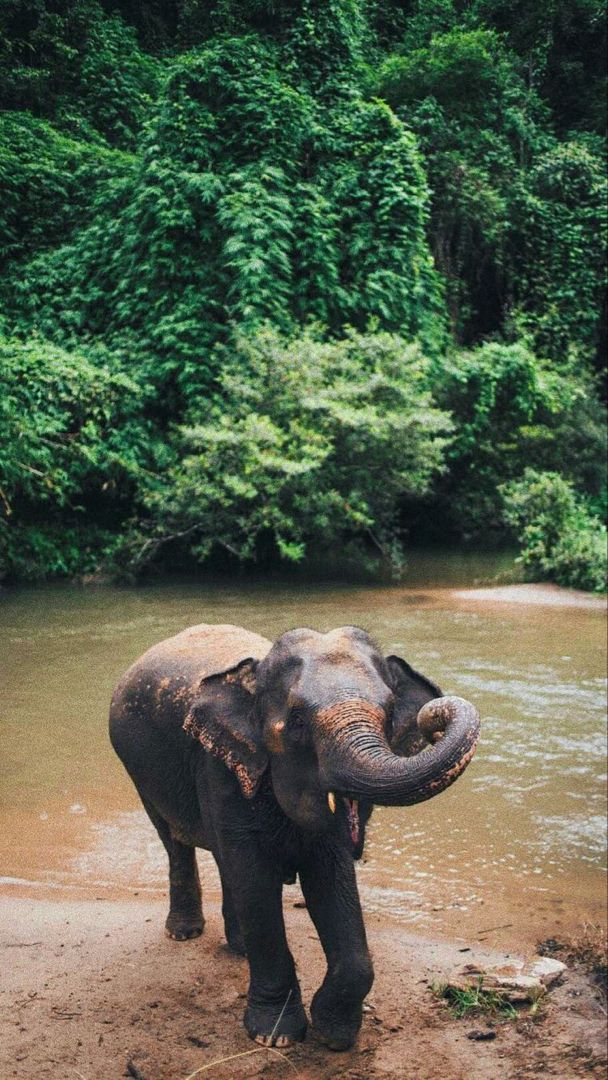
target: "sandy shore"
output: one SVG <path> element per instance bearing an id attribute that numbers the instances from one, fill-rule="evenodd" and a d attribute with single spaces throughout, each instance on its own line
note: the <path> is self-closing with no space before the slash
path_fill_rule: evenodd
<path id="1" fill-rule="evenodd" d="M 115 1080 L 126 1076 L 129 1061 L 146 1080 L 185 1080 L 198 1068 L 254 1048 L 240 1025 L 247 982 L 246 963 L 225 952 L 217 903 L 207 904 L 205 935 L 193 942 L 177 943 L 163 937 L 164 902 L 145 900 L 38 900 L 1 897 L 2 1000 L 0 1074 L 3 1080 Z M 498 956 L 478 946 L 429 941 L 368 915 L 366 924 L 377 973 L 358 1046 L 347 1054 L 331 1054 L 310 1037 L 289 1053 L 289 1061 L 265 1051 L 214 1065 L 197 1075 L 220 1078 L 300 1076 L 301 1080 L 385 1080 L 396 1077 L 408 1080 L 518 1080 L 522 1077 L 604 1077 L 605 1010 L 598 992 L 588 977 L 573 971 L 550 994 L 538 1020 L 498 1023 L 493 1041 L 471 1041 L 468 1032 L 487 1026 L 485 1020 L 455 1020 L 431 993 L 430 984 L 463 962 L 496 960 Z M 285 918 L 307 1005 L 323 974 L 325 961 L 306 911 L 288 906 Z"/>
<path id="2" fill-rule="evenodd" d="M 449 590 L 452 597 L 462 600 L 483 602 L 487 604 L 499 603 L 504 604 L 522 604 L 536 606 L 579 608 L 602 611 L 606 609 L 606 598 L 583 591 L 565 588 L 552 584 L 542 583 L 540 584 L 521 584 L 506 586 L 497 586 L 472 589 Z"/>

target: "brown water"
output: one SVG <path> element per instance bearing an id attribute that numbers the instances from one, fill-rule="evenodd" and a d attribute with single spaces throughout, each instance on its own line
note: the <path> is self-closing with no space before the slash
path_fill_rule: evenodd
<path id="1" fill-rule="evenodd" d="M 483 739 L 472 765 L 454 787 L 432 801 L 413 808 L 376 810 L 370 826 L 366 860 L 358 871 L 365 907 L 432 931 L 485 934 L 494 926 L 505 926 L 503 938 L 575 929 L 583 920 L 601 921 L 605 894 L 605 618 L 596 601 L 567 607 L 572 594 L 536 590 L 517 596 L 517 603 L 467 593 L 465 589 L 497 568 L 492 560 L 434 556 L 416 559 L 405 587 L 364 587 L 317 585 L 168 583 L 138 589 L 54 587 L 5 591 L 0 602 L 3 735 L 0 789 L 3 823 L 1 845 L 3 888 L 18 891 L 68 890 L 102 897 L 167 890 L 164 852 L 106 738 L 106 717 L 111 690 L 126 667 L 148 646 L 196 622 L 234 622 L 272 638 L 291 627 L 306 624 L 322 630 L 347 623 L 365 626 L 389 652 L 397 652 L 449 691 L 472 699 L 483 717 Z M 218 880 L 207 854 L 200 857 L 213 894 Z"/>

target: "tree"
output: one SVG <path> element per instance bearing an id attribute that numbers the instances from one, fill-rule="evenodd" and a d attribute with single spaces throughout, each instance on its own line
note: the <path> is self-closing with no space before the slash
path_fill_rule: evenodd
<path id="1" fill-rule="evenodd" d="M 360 334 L 351 329 L 343 339 L 329 343 L 319 340 L 312 331 L 291 340 L 266 327 L 223 348 L 218 391 L 211 400 L 194 400 L 180 432 L 180 452 L 173 468 L 148 486 L 148 536 L 130 538 L 125 555 L 136 570 L 170 540 L 185 539 L 196 558 L 204 561 L 218 544 L 242 561 L 254 558 L 262 543 L 271 544 L 284 560 L 299 561 L 310 549 L 326 550 L 354 539 L 380 548 L 385 555 L 398 555 L 397 512 L 401 496 L 427 492 L 434 475 L 441 469 L 449 418 L 434 406 L 428 387 L 429 366 L 419 349 L 390 334 Z"/>

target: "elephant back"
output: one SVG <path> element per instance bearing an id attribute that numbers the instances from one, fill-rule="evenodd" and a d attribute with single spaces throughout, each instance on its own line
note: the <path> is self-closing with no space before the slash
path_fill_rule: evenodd
<path id="1" fill-rule="evenodd" d="M 152 647 L 132 665 L 118 685 L 113 698 L 112 713 L 116 716 L 143 710 L 162 712 L 168 707 L 173 714 L 176 707 L 181 711 L 186 710 L 206 679 L 223 674 L 230 678 L 229 672 L 247 659 L 263 660 L 273 644 L 262 636 L 230 624 L 200 624 L 188 628 Z"/>
<path id="2" fill-rule="evenodd" d="M 192 682 L 197 682 L 229 671 L 248 658 L 259 660 L 264 658 L 272 646 L 271 642 L 262 636 L 231 624 L 206 624 L 202 623 L 188 628 L 151 648 L 135 664 L 149 671 L 155 670 L 167 676 L 188 669 Z"/>

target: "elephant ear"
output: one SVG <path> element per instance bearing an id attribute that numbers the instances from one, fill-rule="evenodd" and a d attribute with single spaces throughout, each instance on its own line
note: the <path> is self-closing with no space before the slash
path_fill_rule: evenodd
<path id="1" fill-rule="evenodd" d="M 395 698 L 395 705 L 388 732 L 387 732 L 392 751 L 403 756 L 411 756 L 420 752 L 428 743 L 417 724 L 417 716 L 419 711 L 427 702 L 443 695 L 441 690 L 437 685 L 414 669 L 400 657 L 391 654 L 386 660 L 391 679 L 391 684 Z"/>
<path id="2" fill-rule="evenodd" d="M 256 794 L 263 774 L 268 764 L 268 756 L 255 723 L 255 700 L 257 659 L 247 658 L 228 670 L 203 679 L 182 728 L 199 741 L 203 748 L 221 761 L 236 774 L 243 795 L 250 799 Z"/>

